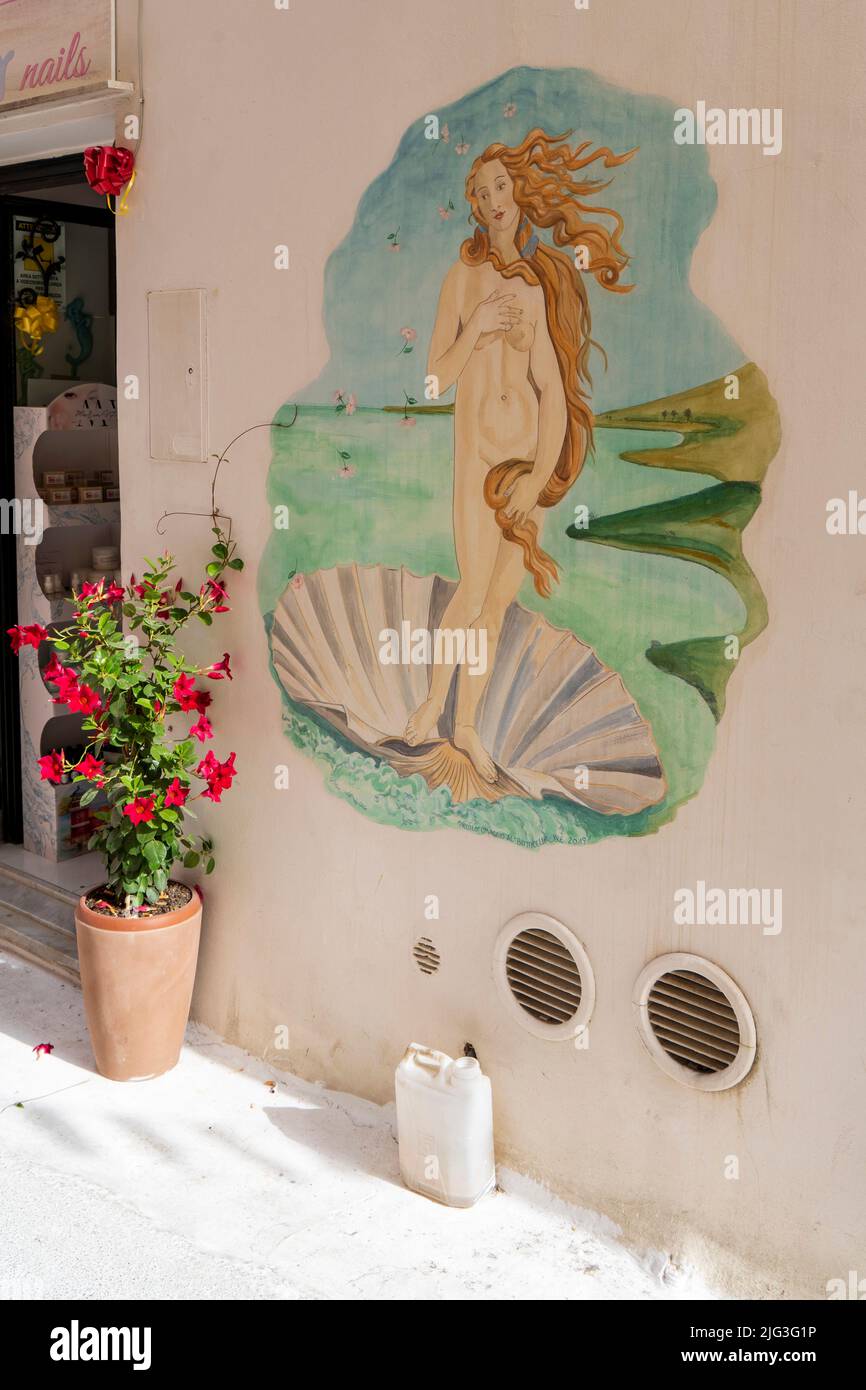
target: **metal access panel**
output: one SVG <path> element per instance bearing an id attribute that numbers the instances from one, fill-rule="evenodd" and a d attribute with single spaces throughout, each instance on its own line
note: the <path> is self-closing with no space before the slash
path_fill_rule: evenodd
<path id="1" fill-rule="evenodd" d="M 148 297 L 149 412 L 150 458 L 157 461 L 204 462 L 208 456 L 207 347 L 207 293 L 203 288 L 149 292 Z"/>

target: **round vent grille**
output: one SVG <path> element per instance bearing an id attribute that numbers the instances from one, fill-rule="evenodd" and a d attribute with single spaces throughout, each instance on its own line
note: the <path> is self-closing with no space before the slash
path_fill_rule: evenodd
<path id="1" fill-rule="evenodd" d="M 641 1038 L 660 1067 L 683 1083 L 699 1089 L 712 1090 L 727 1089 L 743 1079 L 753 1065 L 756 1049 L 755 1024 L 749 1005 L 736 983 L 713 963 L 687 953 L 673 953 L 651 962 L 640 975 L 633 998 L 638 1011 L 638 1025 Z"/>
<path id="2" fill-rule="evenodd" d="M 511 1013 L 522 1025 L 537 1036 L 553 1039 L 573 1038 L 588 1021 L 594 1002 L 594 981 L 588 958 L 582 946 L 568 929 L 554 919 L 539 913 L 524 913 L 510 921 L 498 938 L 495 954 L 495 974 L 501 997 Z"/>
<path id="3" fill-rule="evenodd" d="M 412 951 L 413 956 L 421 972 L 427 975 L 435 973 L 439 969 L 441 958 L 431 939 L 427 937 L 422 937 L 415 944 Z"/>

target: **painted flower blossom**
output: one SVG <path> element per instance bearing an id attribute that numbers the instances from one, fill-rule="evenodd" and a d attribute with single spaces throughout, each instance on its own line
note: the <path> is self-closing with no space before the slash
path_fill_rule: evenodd
<path id="1" fill-rule="evenodd" d="M 42 757 L 38 760 L 42 779 L 57 784 L 61 782 L 64 771 L 64 758 L 61 752 L 54 750 L 50 753 Z"/>
<path id="2" fill-rule="evenodd" d="M 405 415 L 400 418 L 400 426 L 409 427 L 414 427 L 416 423 L 416 418 L 413 416 Z"/>
<path id="3" fill-rule="evenodd" d="M 300 574 L 295 574 L 290 581 L 290 587 L 296 591 L 301 589 L 304 585 L 304 577 Z"/>
<path id="4" fill-rule="evenodd" d="M 351 393 L 346 403 L 346 414 L 350 415 L 354 414 L 357 408 L 357 398 L 355 393 Z"/>
<path id="5" fill-rule="evenodd" d="M 513 101 L 509 101 L 503 108 L 503 115 L 507 118 L 511 118 L 515 116 L 517 112 L 517 106 Z"/>
<path id="6" fill-rule="evenodd" d="M 454 151 L 458 156 L 462 156 L 468 153 L 470 146 L 468 142 L 462 140 L 454 146 Z"/>
<path id="7" fill-rule="evenodd" d="M 155 798 L 151 796 L 140 796 L 123 807 L 123 814 L 129 818 L 133 825 L 137 825 L 142 822 L 147 822 L 153 819 L 155 812 Z"/>
<path id="8" fill-rule="evenodd" d="M 450 142 L 450 131 L 447 123 L 443 123 L 440 128 L 440 139 L 446 143 Z"/>
<path id="9" fill-rule="evenodd" d="M 400 329 L 400 335 L 404 340 L 398 355 L 411 353 L 413 350 L 413 345 L 417 337 L 417 331 L 410 327 L 405 327 Z"/>
<path id="10" fill-rule="evenodd" d="M 346 478 L 354 476 L 356 471 L 355 466 L 350 463 L 343 463 L 339 470 L 338 476 Z M 292 581 L 293 585 L 294 588 L 294 581 Z"/>
<path id="11" fill-rule="evenodd" d="M 32 1050 L 36 1055 L 37 1061 L 41 1059 L 42 1055 L 50 1055 L 54 1049 L 54 1045 L 50 1043 L 41 1043 L 34 1046 Z"/>

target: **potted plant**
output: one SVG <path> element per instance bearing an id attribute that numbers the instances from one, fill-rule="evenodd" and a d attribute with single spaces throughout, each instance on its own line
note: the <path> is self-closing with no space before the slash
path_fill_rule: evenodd
<path id="1" fill-rule="evenodd" d="M 229 653 L 208 666 L 192 665 L 177 648 L 178 635 L 193 620 L 210 628 L 216 615 L 228 611 L 225 571 L 243 569 L 229 530 L 223 531 L 214 507 L 212 559 L 197 593 L 173 581 L 174 559 L 166 553 L 124 588 L 113 582 L 85 583 L 74 597 L 74 620 L 54 637 L 39 625 L 9 629 L 14 651 L 48 641 L 55 648 L 42 677 L 57 690 L 53 702 L 83 716 L 84 755 L 72 763 L 61 749 L 39 759 L 43 779 L 87 784 L 79 802 L 85 806 L 100 798 L 95 814 L 100 824 L 87 846 L 103 854 L 105 881 L 79 899 L 75 917 L 85 1011 L 97 1069 L 115 1080 L 147 1079 L 171 1069 L 178 1059 L 191 1002 L 202 917 L 202 894 L 171 878 L 174 865 L 213 871 L 213 842 L 189 830 L 196 799 L 219 802 L 235 777 L 235 753 L 223 761 L 204 748 L 215 737 L 208 712 L 213 698 L 208 683 L 232 678 Z"/>

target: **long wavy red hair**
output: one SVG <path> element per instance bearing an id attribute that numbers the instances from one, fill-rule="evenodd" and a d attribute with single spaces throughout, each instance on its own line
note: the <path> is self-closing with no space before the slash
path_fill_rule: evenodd
<path id="1" fill-rule="evenodd" d="M 586 205 L 582 200 L 607 187 L 610 183 L 573 176 L 601 159 L 605 168 L 617 167 L 632 157 L 634 149 L 618 156 L 605 146 L 591 151 L 589 140 L 572 148 L 565 142 L 572 132 L 549 136 L 540 128 L 534 128 L 517 147 L 493 143 L 473 162 L 464 187 L 476 226 L 473 236 L 462 243 L 460 253 L 463 262 L 474 267 L 489 261 L 504 278 L 518 277 L 543 289 L 548 329 L 558 361 L 567 407 L 566 434 L 558 462 L 538 501 L 544 508 L 556 505 L 573 485 L 582 468 L 593 437 L 593 418 L 587 398 L 592 385 L 588 362 L 591 340 L 591 316 L 585 285 L 573 258 L 541 241 L 534 228 L 551 229 L 555 247 L 586 247 L 587 269 L 604 288 L 621 294 L 634 288 L 618 281 L 630 258 L 619 243 L 624 221 L 614 209 Z M 547 598 L 558 575 L 555 561 L 538 546 L 538 526 L 529 519 L 521 526 L 512 526 L 504 515 L 510 491 L 517 479 L 533 467 L 532 460 L 510 459 L 488 469 L 483 492 L 506 539 L 519 545 L 538 593 Z M 475 181 L 481 166 L 499 159 L 512 179 L 514 199 L 523 214 L 515 241 L 521 258 L 506 265 L 493 248 L 475 196 Z M 613 228 L 593 219 L 601 214 L 613 219 Z"/>

